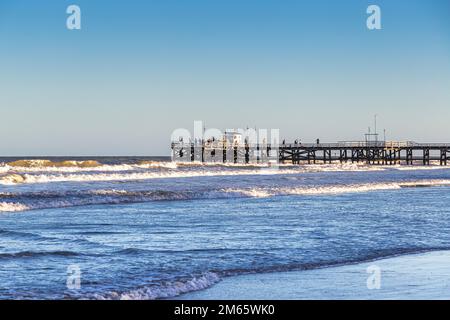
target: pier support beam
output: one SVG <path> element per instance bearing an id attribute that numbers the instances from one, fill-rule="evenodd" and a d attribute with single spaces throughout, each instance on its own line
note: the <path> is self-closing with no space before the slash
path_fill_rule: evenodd
<path id="1" fill-rule="evenodd" d="M 424 148 L 423 151 L 423 165 L 430 165 L 430 149 L 428 148 Z"/>
<path id="2" fill-rule="evenodd" d="M 323 161 L 325 165 L 327 162 L 331 164 L 332 162 L 332 150 L 330 149 L 323 149 Z"/>
<path id="3" fill-rule="evenodd" d="M 409 165 L 413 165 L 413 149 L 411 148 L 407 148 L 406 151 L 406 164 Z"/>
<path id="4" fill-rule="evenodd" d="M 249 153 L 250 149 L 248 144 L 246 144 L 245 147 L 245 162 L 247 165 L 250 161 L 250 155 Z"/>
<path id="5" fill-rule="evenodd" d="M 340 163 L 347 162 L 348 160 L 348 150 L 346 149 L 342 149 L 344 150 L 340 150 L 340 158 L 339 156 Z"/>
<path id="6" fill-rule="evenodd" d="M 442 148 L 440 154 L 440 165 L 443 166 L 447 166 L 447 165 L 450 161 L 450 148 Z"/>

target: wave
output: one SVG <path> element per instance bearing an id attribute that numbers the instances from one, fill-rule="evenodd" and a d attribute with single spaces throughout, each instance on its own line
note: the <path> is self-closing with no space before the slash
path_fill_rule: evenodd
<path id="1" fill-rule="evenodd" d="M 136 164 L 103 165 L 93 160 L 53 162 L 49 160 L 18 160 L 15 165 L 31 162 L 25 167 L 10 167 L 10 163 L 2 167 L 2 173 L 0 173 L 0 184 L 7 185 L 64 182 L 90 182 L 113 181 L 130 181 L 173 178 L 186 178 L 216 176 L 276 175 L 286 175 L 317 172 L 358 172 L 392 170 L 412 170 L 441 169 L 446 167 L 430 167 L 372 166 L 361 163 L 294 165 L 290 164 L 281 164 L 277 167 L 272 167 L 265 164 L 218 164 L 182 163 L 155 161 L 142 161 Z M 68 165 L 63 167 L 62 163 Z"/>
<path id="2" fill-rule="evenodd" d="M 113 172 L 136 171 L 148 169 L 177 169 L 178 167 L 177 163 L 173 162 L 164 162 L 142 161 L 136 164 L 129 164 L 125 163 L 119 164 L 102 164 L 94 160 L 80 161 L 46 162 L 49 160 L 41 160 L 48 165 L 39 165 L 39 161 L 35 163 L 23 166 L 19 166 L 20 162 L 16 162 L 16 164 L 9 163 L 0 165 L 0 174 L 19 172 L 23 174 L 26 173 L 84 173 L 98 172 Z"/>
<path id="3" fill-rule="evenodd" d="M 38 240 L 44 239 L 44 238 L 36 234 L 27 232 L 14 231 L 5 229 L 0 229 L 0 235 L 3 236 L 17 237 L 21 238 L 34 239 L 40 239 Z"/>
<path id="4" fill-rule="evenodd" d="M 446 169 L 450 168 L 448 166 L 444 166 L 440 164 L 440 161 L 432 161 L 431 160 L 430 165 L 423 165 L 419 164 L 411 165 L 399 165 L 399 164 L 391 166 L 391 168 L 400 171 L 418 171 L 433 170 Z"/>
<path id="5" fill-rule="evenodd" d="M 25 178 L 23 175 L 13 172 L 9 172 L 11 173 L 8 173 L 0 175 L 0 183 L 3 184 L 7 185 L 23 183 L 25 182 Z"/>
<path id="6" fill-rule="evenodd" d="M 147 168 L 160 168 L 177 169 L 178 167 L 178 163 L 176 162 L 172 162 L 154 161 L 140 161 L 136 166 L 136 167 Z"/>
<path id="7" fill-rule="evenodd" d="M 180 200 L 195 199 L 196 195 L 191 192 L 175 192 L 162 190 L 148 191 L 103 190 L 93 190 L 86 192 L 53 192 L 31 193 L 19 193 L 13 197 L 19 201 L 0 202 L 0 212 L 16 212 L 41 209 L 62 208 L 91 205 L 100 205 L 133 203 L 168 200 Z"/>
<path id="8" fill-rule="evenodd" d="M 88 182 L 111 181 L 127 181 L 152 179 L 171 178 L 184 178 L 206 176 L 219 176 L 242 175 L 246 175 L 269 174 L 269 172 L 257 170 L 221 171 L 169 171 L 165 172 L 143 171 L 128 172 L 124 173 L 120 172 L 104 173 L 106 172 L 86 174 L 88 173 L 78 172 L 73 174 L 58 172 L 60 173 L 46 174 L 32 174 L 24 173 L 20 174 L 16 173 L 8 173 L 0 176 L 0 184 L 8 185 L 12 185 L 20 183 L 30 184 L 39 183 L 64 182 Z"/>
<path id="9" fill-rule="evenodd" d="M 23 252 L 5 253 L 0 253 L 0 259 L 22 258 L 31 258 L 43 256 L 59 256 L 63 257 L 78 256 L 79 254 L 75 252 L 69 251 L 21 251 Z"/>
<path id="10" fill-rule="evenodd" d="M 376 171 L 384 169 L 373 167 L 363 166 L 355 164 L 330 165 L 286 166 L 281 166 L 277 168 L 264 166 L 256 167 L 254 165 L 242 166 L 203 165 L 196 167 L 190 167 L 182 169 L 173 169 L 174 163 L 166 163 L 159 169 L 164 168 L 164 170 L 155 170 L 153 165 L 121 165 L 119 169 L 110 165 L 106 171 L 104 166 L 94 172 L 88 172 L 83 169 L 76 168 L 79 171 L 65 171 L 41 172 L 41 168 L 35 172 L 23 171 L 25 172 L 11 172 L 0 175 L 0 184 L 9 185 L 20 183 L 30 184 L 37 183 L 66 182 L 87 182 L 110 181 L 128 181 L 153 179 L 176 178 L 206 177 L 211 176 L 236 176 L 259 175 L 282 175 L 312 172 L 347 171 Z"/>
<path id="11" fill-rule="evenodd" d="M 17 212 L 31 210 L 32 208 L 24 204 L 18 203 L 0 202 L 0 212 Z"/>
<path id="12" fill-rule="evenodd" d="M 386 183 L 387 184 L 372 184 L 360 185 L 338 186 L 329 186 L 306 188 L 308 187 L 284 188 L 274 188 L 270 189 L 260 188 L 245 189 L 233 188 L 223 190 L 228 193 L 233 193 L 244 196 L 251 197 L 261 198 L 288 195 L 319 195 L 332 194 L 353 193 L 357 193 L 381 190 L 393 190 L 402 188 L 399 184 L 394 183 L 390 184 Z"/>
<path id="13" fill-rule="evenodd" d="M 11 167 L 32 168 L 62 167 L 60 168 L 68 167 L 72 167 L 87 168 L 98 167 L 103 166 L 98 161 L 92 160 L 76 161 L 72 160 L 66 160 L 57 162 L 49 160 L 43 160 L 37 159 L 39 160 L 19 160 L 7 163 L 7 165 Z"/>
<path id="14" fill-rule="evenodd" d="M 177 169 L 179 163 L 167 161 L 142 161 L 134 163 L 103 164 L 96 160 L 81 160 L 83 161 L 72 160 L 56 161 L 41 159 L 43 160 L 30 160 L 26 159 L 5 163 L 0 163 L 0 173 L 4 173 L 19 172 L 23 173 L 44 172 L 94 172 L 98 171 L 103 172 L 113 172 L 130 171 L 142 169 Z"/>
<path id="15" fill-rule="evenodd" d="M 450 180 L 429 180 L 427 181 L 403 182 L 381 183 L 364 184 L 354 185 L 314 186 L 316 187 L 286 187 L 264 188 L 233 188 L 223 189 L 224 192 L 250 197 L 262 198 L 275 196 L 292 195 L 319 195 L 334 194 L 357 193 L 363 193 L 373 191 L 392 190 L 396 190 L 404 188 L 429 187 L 438 186 L 445 186 L 450 185 Z"/>
<path id="16" fill-rule="evenodd" d="M 449 167 L 436 165 L 426 166 L 404 166 L 400 165 L 390 166 L 377 166 L 364 163 L 350 163 L 312 164 L 295 165 L 287 163 L 280 163 L 276 165 L 264 163 L 237 164 L 231 163 L 174 162 L 168 161 L 142 161 L 134 163 L 103 164 L 96 160 L 87 160 L 79 161 L 73 160 L 55 161 L 43 159 L 39 160 L 30 160 L 26 159 L 0 164 L 0 184 L 23 183 L 40 183 L 66 181 L 96 181 L 125 180 L 132 180 L 173 177 L 183 177 L 217 175 L 233 175 L 258 174 L 262 173 L 273 174 L 277 173 L 284 174 L 311 172 L 374 171 L 395 170 L 406 171 L 440 169 L 444 169 Z M 4 177 L 13 174 L 20 175 L 26 181 L 15 181 L 12 176 Z"/>
<path id="17" fill-rule="evenodd" d="M 167 282 L 161 285 L 146 286 L 125 292 L 110 292 L 103 294 L 96 294 L 89 297 L 90 298 L 100 300 L 151 300 L 169 298 L 181 295 L 182 294 L 195 291 L 203 290 L 219 282 L 220 278 L 218 274 L 213 272 L 207 272 L 203 274 L 189 279 L 171 282 Z"/>
<path id="18" fill-rule="evenodd" d="M 22 174 L 29 173 L 80 173 L 103 172 L 115 172 L 132 171 L 141 168 L 145 169 L 146 166 L 133 165 L 129 164 L 111 165 L 87 166 L 54 166 L 42 167 L 38 166 L 20 167 L 16 167 L 10 166 L 8 164 L 0 166 L 0 174 L 6 175 L 4 174 L 18 173 Z"/>
<path id="19" fill-rule="evenodd" d="M 196 191 L 188 190 L 180 191 L 158 190 L 136 191 L 109 189 L 61 192 L 55 191 L 20 193 L 0 193 L 0 198 L 5 199 L 0 204 L 0 212 L 15 212 L 39 209 L 61 208 L 90 205 L 108 205 L 160 201 L 174 201 L 202 199 L 245 198 L 263 198 L 279 196 L 300 196 L 329 195 L 355 193 L 365 193 L 374 191 L 395 190 L 406 188 L 449 186 L 450 180 L 424 180 L 420 181 L 400 182 L 339 185 L 315 186 L 285 187 L 260 187 L 238 188 L 223 188 L 212 190 L 200 190 Z"/>

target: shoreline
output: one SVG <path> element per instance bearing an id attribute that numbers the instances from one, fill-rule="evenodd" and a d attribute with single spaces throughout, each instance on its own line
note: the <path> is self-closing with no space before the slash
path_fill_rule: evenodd
<path id="1" fill-rule="evenodd" d="M 242 275 L 227 277 L 223 279 L 218 283 L 204 290 L 187 293 L 174 298 L 178 300 L 306 300 L 314 299 L 351 300 L 378 299 L 382 300 L 399 299 L 450 299 L 450 250 L 410 254 L 379 259 L 367 262 L 301 271 L 293 271 Z M 373 281 L 379 273 L 379 290 Z M 372 288 L 368 290 L 368 283 Z"/>

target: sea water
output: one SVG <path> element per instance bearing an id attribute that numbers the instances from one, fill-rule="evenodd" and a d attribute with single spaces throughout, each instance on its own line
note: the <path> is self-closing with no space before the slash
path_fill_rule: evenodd
<path id="1" fill-rule="evenodd" d="M 11 164 L 15 159 L 0 159 L 0 295 L 0 299 L 153 299 L 176 297 L 184 293 L 205 289 L 232 275 L 315 269 L 368 261 L 378 258 L 450 248 L 450 169 L 441 167 L 371 166 L 360 164 L 305 165 L 301 166 L 282 165 L 278 169 L 259 166 L 175 164 L 164 159 L 138 158 L 91 158 L 87 159 L 51 159 L 45 162 L 28 161 Z M 79 286 L 69 286 L 73 268 L 79 271 Z"/>

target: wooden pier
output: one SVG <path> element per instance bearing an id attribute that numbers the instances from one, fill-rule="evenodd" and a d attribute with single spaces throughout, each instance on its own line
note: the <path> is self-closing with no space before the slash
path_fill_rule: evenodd
<path id="1" fill-rule="evenodd" d="M 291 144 L 279 146 L 280 162 L 292 162 L 293 164 L 308 163 L 331 163 L 334 161 L 338 161 L 342 163 L 349 162 L 356 163 L 363 162 L 368 164 L 389 165 L 400 164 L 411 165 L 415 164 L 430 165 L 432 161 L 439 161 L 439 165 L 447 165 L 450 161 L 450 144 L 418 144 L 410 142 L 388 142 L 366 143 L 367 142 L 320 144 L 313 144 L 299 145 Z"/>
<path id="2" fill-rule="evenodd" d="M 411 142 L 382 142 L 350 142 L 305 144 L 295 143 L 285 143 L 277 145 L 263 144 L 250 145 L 246 143 L 239 145 L 224 142 L 206 143 L 188 143 L 178 142 L 172 143 L 172 157 L 174 161 L 191 162 L 195 161 L 202 162 L 241 163 L 262 163 L 272 161 L 277 161 L 281 163 L 304 164 L 327 164 L 335 162 L 346 163 L 364 163 L 374 165 L 393 165 L 397 164 L 410 165 L 416 164 L 429 165 L 433 162 L 438 162 L 442 167 L 450 163 L 450 144 L 440 144 L 430 143 L 422 144 Z"/>

